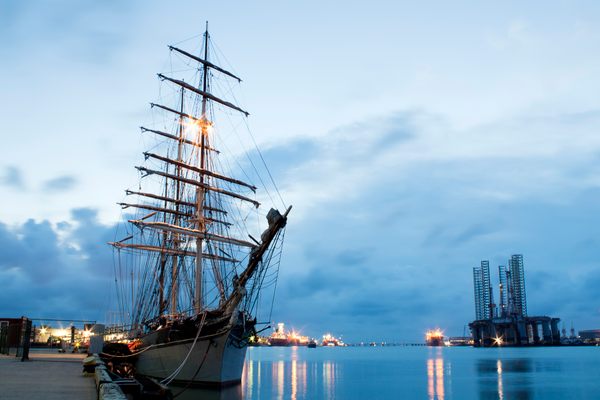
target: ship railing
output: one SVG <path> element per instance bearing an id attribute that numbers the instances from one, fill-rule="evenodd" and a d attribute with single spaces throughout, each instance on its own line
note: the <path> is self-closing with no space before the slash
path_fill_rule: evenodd
<path id="1" fill-rule="evenodd" d="M 105 328 L 103 336 L 105 341 L 115 341 L 126 340 L 134 338 L 136 332 L 140 329 L 136 329 L 133 325 L 128 325 L 122 324 L 124 325 L 110 325 Z"/>

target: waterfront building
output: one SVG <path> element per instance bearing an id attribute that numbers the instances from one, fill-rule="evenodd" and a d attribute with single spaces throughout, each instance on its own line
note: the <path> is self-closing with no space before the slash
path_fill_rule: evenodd
<path id="1" fill-rule="evenodd" d="M 499 305 L 498 316 L 503 317 L 509 315 L 509 280 L 510 273 L 506 266 L 501 265 L 498 267 L 499 275 Z"/>
<path id="2" fill-rule="evenodd" d="M 525 285 L 523 254 L 515 254 L 509 259 L 510 277 L 510 295 L 512 301 L 511 308 L 511 313 L 523 317 L 527 317 L 527 307 Z"/>
<path id="3" fill-rule="evenodd" d="M 473 268 L 474 290 L 476 319 L 488 319 L 493 316 L 491 295 L 492 291 L 490 282 L 489 261 L 487 260 L 482 260 L 480 266 Z"/>
<path id="4" fill-rule="evenodd" d="M 593 330 L 583 330 L 579 331 L 579 337 L 583 340 L 588 340 L 598 342 L 600 342 L 600 329 L 595 329 Z"/>
<path id="5" fill-rule="evenodd" d="M 522 346 L 553 345 L 560 344 L 560 333 L 558 327 L 560 319 L 546 316 L 528 316 L 525 285 L 523 254 L 514 254 L 508 261 L 508 266 L 499 265 L 499 305 L 497 311 L 493 298 L 493 292 L 490 284 L 489 261 L 481 261 L 481 266 L 473 268 L 476 319 L 469 324 L 473 338 L 473 346 Z"/>

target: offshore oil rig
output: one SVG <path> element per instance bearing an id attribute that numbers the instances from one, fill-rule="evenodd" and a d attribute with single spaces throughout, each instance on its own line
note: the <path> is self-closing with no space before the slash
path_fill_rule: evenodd
<path id="1" fill-rule="evenodd" d="M 560 332 L 558 326 L 560 319 L 546 316 L 528 316 L 525 286 L 523 254 L 514 254 L 508 261 L 508 266 L 499 265 L 499 306 L 495 304 L 490 280 L 489 261 L 483 259 L 480 266 L 473 269 L 476 320 L 469 324 L 475 347 L 508 346 L 527 346 L 560 345 Z"/>

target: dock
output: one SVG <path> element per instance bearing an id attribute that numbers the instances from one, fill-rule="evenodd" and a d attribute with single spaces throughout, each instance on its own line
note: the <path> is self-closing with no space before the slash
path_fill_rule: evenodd
<path id="1" fill-rule="evenodd" d="M 94 378 L 84 376 L 82 372 L 82 360 L 87 356 L 83 354 L 37 353 L 32 352 L 29 356 L 29 361 L 22 361 L 13 355 L 0 355 L 0 399 L 7 400 L 41 399 L 48 400 L 93 400 L 97 398 L 96 388 Z"/>

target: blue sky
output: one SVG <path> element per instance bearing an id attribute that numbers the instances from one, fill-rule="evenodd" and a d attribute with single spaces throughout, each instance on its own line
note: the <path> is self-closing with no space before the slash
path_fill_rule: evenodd
<path id="1" fill-rule="evenodd" d="M 0 314 L 103 320 L 111 303 L 112 252 L 104 243 L 113 239 L 124 188 L 133 186 L 144 143 L 137 127 L 149 119 L 148 102 L 155 100 L 159 88 L 155 75 L 169 66 L 167 46 L 200 34 L 209 19 L 212 36 L 231 68 L 243 78 L 241 104 L 251 112 L 249 122 L 287 202 L 293 205 L 273 317 L 316 336 L 330 330 L 350 340 L 420 340 L 425 329 L 438 325 L 453 335 L 461 335 L 465 324 L 473 317 L 472 267 L 487 258 L 495 268 L 515 253 L 524 253 L 530 313 L 557 316 L 581 329 L 599 327 L 600 234 L 600 55 L 600 7 L 594 2 L 370 2 L 230 2 L 226 5 L 192 2 L 4 1 L 0 3 L 0 63 L 2 136 L 0 178 L 3 206 L 0 210 Z"/>

